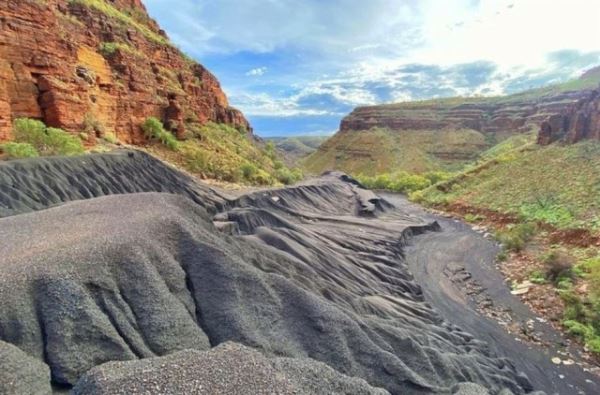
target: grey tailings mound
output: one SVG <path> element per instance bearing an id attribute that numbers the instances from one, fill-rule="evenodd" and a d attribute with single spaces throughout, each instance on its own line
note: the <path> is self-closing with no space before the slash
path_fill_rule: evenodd
<path id="1" fill-rule="evenodd" d="M 73 390 L 73 394 L 114 395 L 145 394 L 148 388 L 153 388 L 156 393 L 165 394 L 266 394 L 297 395 L 301 394 L 346 395 L 390 395 L 387 391 L 371 387 L 363 380 L 344 376 L 322 363 L 303 358 L 268 358 L 259 352 L 247 347 L 234 343 L 225 343 L 207 351 L 185 350 L 162 357 L 145 359 L 138 361 L 110 362 L 94 368 L 85 375 Z"/>
<path id="2" fill-rule="evenodd" d="M 365 191 L 346 177 L 335 173 L 299 186 L 251 194 L 234 200 L 216 193 L 146 155 L 126 153 L 14 162 L 0 165 L 0 206 L 5 217 L 0 221 L 0 338 L 50 367 L 53 385 L 109 391 L 123 381 L 121 373 L 172 361 L 159 359 L 93 368 L 109 361 L 133 361 L 197 349 L 195 364 L 216 354 L 201 353 L 229 341 L 259 350 L 269 361 L 260 362 L 278 371 L 286 370 L 292 386 L 302 389 L 320 387 L 323 382 L 353 383 L 353 376 L 395 394 L 456 393 L 459 383 L 472 382 L 496 395 L 506 389 L 518 394 L 530 392 L 530 382 L 516 371 L 511 362 L 490 352 L 486 344 L 443 320 L 424 300 L 421 289 L 414 281 L 403 258 L 403 246 L 412 234 L 435 230 L 437 225 L 404 213 Z M 190 376 L 183 374 L 174 388 L 191 388 Z M 312 360 L 321 361 L 347 377 L 334 375 Z M 161 392 L 136 381 L 129 384 L 153 393 Z M 168 369 L 158 376 L 167 378 L 178 371 Z M 277 358 L 302 358 L 301 363 Z M 116 373 L 111 366 L 124 366 Z"/>

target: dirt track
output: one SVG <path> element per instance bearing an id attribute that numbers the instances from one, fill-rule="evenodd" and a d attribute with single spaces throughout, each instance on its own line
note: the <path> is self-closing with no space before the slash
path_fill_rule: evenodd
<path id="1" fill-rule="evenodd" d="M 495 258 L 499 250 L 497 244 L 475 231 L 468 225 L 455 220 L 431 214 L 398 194 L 382 193 L 383 197 L 404 211 L 425 219 L 437 221 L 441 227 L 441 232 L 429 232 L 415 237 L 406 251 L 407 263 L 417 282 L 423 289 L 425 299 L 431 303 L 446 320 L 485 341 L 500 355 L 511 357 L 519 370 L 525 372 L 536 389 L 541 389 L 550 394 L 555 393 L 568 395 L 581 393 L 590 394 L 600 393 L 600 383 L 597 377 L 585 372 L 577 365 L 555 365 L 550 359 L 560 355 L 556 352 L 563 350 L 561 336 L 549 325 L 539 320 L 518 298 L 512 295 L 501 274 L 494 266 Z M 534 331 L 547 345 L 542 347 L 519 339 L 500 324 L 503 320 L 506 324 L 515 327 L 526 327 L 528 321 L 534 323 Z M 494 319 L 489 315 L 498 315 Z"/>

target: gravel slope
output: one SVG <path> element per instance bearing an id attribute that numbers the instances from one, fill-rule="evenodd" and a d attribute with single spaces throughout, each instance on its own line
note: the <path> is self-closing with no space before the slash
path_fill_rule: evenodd
<path id="1" fill-rule="evenodd" d="M 327 375 L 316 361 L 324 363 L 345 376 L 360 378 L 393 394 L 466 393 L 529 393 L 533 387 L 507 358 L 498 358 L 485 343 L 444 320 L 427 302 L 409 271 L 402 251 L 412 235 L 435 230 L 438 225 L 397 209 L 338 173 L 291 188 L 258 192 L 232 200 L 211 191 L 149 157 L 124 153 L 72 159 L 55 158 L 0 166 L 0 180 L 12 180 L 0 186 L 0 190 L 18 190 L 30 197 L 27 204 L 19 207 L 20 197 L 11 192 L 4 194 L 5 215 L 23 212 L 0 220 L 0 338 L 49 366 L 53 384 L 69 388 L 78 384 L 82 377 L 97 377 L 99 371 L 108 376 L 106 386 L 120 382 L 119 374 L 109 367 L 88 371 L 109 361 L 135 361 L 122 366 L 135 372 L 137 359 L 165 356 L 179 352 L 205 351 L 230 341 L 256 349 L 267 357 L 302 358 L 303 369 L 292 363 L 277 365 L 276 370 L 297 371 L 295 384 L 301 388 L 318 388 Z M 102 187 L 81 189 L 81 182 L 68 177 L 72 174 L 85 174 L 90 185 L 97 176 Z M 119 189 L 118 176 L 125 165 L 137 173 L 125 180 L 128 189 Z M 165 175 L 171 194 L 150 192 Z M 56 192 L 56 198 L 44 201 L 48 188 Z M 105 196 L 88 199 L 82 190 Z M 189 375 L 173 385 L 188 386 Z M 143 391 L 161 393 L 150 385 Z M 39 211 L 46 202 L 55 207 Z"/>

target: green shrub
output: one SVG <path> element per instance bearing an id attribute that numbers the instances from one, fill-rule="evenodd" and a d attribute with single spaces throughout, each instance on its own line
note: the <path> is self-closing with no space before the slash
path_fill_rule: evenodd
<path id="1" fill-rule="evenodd" d="M 589 286 L 589 293 L 591 298 L 595 301 L 600 301 L 600 257 L 595 257 L 585 260 L 576 266 L 576 270 L 586 278 L 588 282 Z"/>
<path id="2" fill-rule="evenodd" d="M 538 197 L 532 204 L 531 202 L 522 204 L 519 209 L 521 215 L 522 215 L 529 220 L 536 221 L 542 221 L 557 226 L 568 226 L 574 219 L 573 211 L 564 206 L 553 197 Z"/>
<path id="3" fill-rule="evenodd" d="M 302 171 L 298 168 L 291 170 L 285 167 L 281 167 L 276 170 L 275 175 L 278 181 L 286 185 L 294 184 L 302 179 L 303 177 Z"/>
<path id="4" fill-rule="evenodd" d="M 115 134 L 113 133 L 105 133 L 102 138 L 107 142 L 113 144 L 117 144 L 118 142 L 118 140 Z"/>
<path id="5" fill-rule="evenodd" d="M 416 203 L 420 203 L 424 202 L 425 198 L 425 195 L 423 190 L 417 190 L 419 191 L 414 191 L 409 194 L 409 199 L 414 202 Z"/>
<path id="6" fill-rule="evenodd" d="M 532 238 L 536 231 L 535 225 L 527 223 L 510 226 L 503 230 L 496 232 L 496 238 L 503 246 L 505 250 L 509 251 L 518 252 L 522 250 L 527 242 Z"/>
<path id="7" fill-rule="evenodd" d="M 142 125 L 142 129 L 147 139 L 152 139 L 157 140 L 165 146 L 171 150 L 176 151 L 179 147 L 178 141 L 175 136 L 169 132 L 165 130 L 163 125 L 157 118 L 153 117 L 149 117 Z"/>
<path id="8" fill-rule="evenodd" d="M 396 192 L 403 193 L 408 193 L 419 190 L 423 190 L 431 185 L 431 182 L 426 178 L 422 176 L 417 175 L 413 175 L 406 173 L 398 173 L 392 177 L 392 181 L 389 189 Z"/>
<path id="9" fill-rule="evenodd" d="M 240 169 L 244 178 L 245 179 L 249 181 L 253 180 L 253 178 L 257 175 L 258 171 L 258 168 L 253 164 L 249 163 L 245 163 L 241 165 Z"/>
<path id="10" fill-rule="evenodd" d="M 430 186 L 432 182 L 429 178 L 420 175 L 412 174 L 405 172 L 398 172 L 391 174 L 381 174 L 374 177 L 365 176 L 361 174 L 355 177 L 364 187 L 371 189 L 376 189 L 387 190 L 395 192 L 409 194 L 416 191 L 422 190 Z M 432 173 L 431 177 L 436 180 L 439 176 Z"/>
<path id="11" fill-rule="evenodd" d="M 0 145 L 0 149 L 4 152 L 8 159 L 16 159 L 36 157 L 40 155 L 35 148 L 30 144 L 26 143 L 22 143 L 8 142 Z"/>
<path id="12" fill-rule="evenodd" d="M 15 120 L 14 127 L 14 131 L 15 141 L 19 143 L 26 143 L 32 146 L 42 155 L 76 155 L 84 152 L 84 148 L 81 140 L 77 137 L 57 128 L 47 128 L 41 121 L 23 118 Z"/>
<path id="13" fill-rule="evenodd" d="M 542 261 L 546 268 L 546 279 L 558 285 L 560 284 L 559 288 L 569 287 L 565 282 L 566 279 L 570 282 L 574 275 L 573 272 L 574 260 L 571 256 L 557 251 L 551 251 L 542 256 Z"/>
<path id="14" fill-rule="evenodd" d="M 486 218 L 484 215 L 476 214 L 471 214 L 469 213 L 465 215 L 464 218 L 466 222 L 473 223 L 480 222 Z"/>
<path id="15" fill-rule="evenodd" d="M 439 182 L 445 181 L 451 178 L 452 177 L 452 173 L 445 172 L 441 171 L 429 171 L 431 172 L 424 173 L 423 176 L 424 177 L 429 180 L 431 185 L 436 184 Z"/>
<path id="16" fill-rule="evenodd" d="M 543 284 L 547 283 L 545 274 L 541 271 L 539 270 L 535 270 L 530 274 L 529 279 L 532 283 L 537 284 Z"/>
<path id="17" fill-rule="evenodd" d="M 205 152 L 199 149 L 189 149 L 184 152 L 184 160 L 186 161 L 186 165 L 189 170 L 196 173 L 205 172 L 208 168 L 208 161 L 207 156 Z"/>
<path id="18" fill-rule="evenodd" d="M 260 185 L 271 185 L 273 182 L 273 178 L 265 171 L 261 169 L 260 168 L 251 181 Z"/>
<path id="19" fill-rule="evenodd" d="M 47 136 L 47 147 L 46 151 L 48 155 L 76 155 L 84 152 L 84 148 L 80 139 L 75 136 L 69 134 L 61 129 L 55 128 L 47 128 L 46 132 Z"/>
<path id="20" fill-rule="evenodd" d="M 44 147 L 46 140 L 46 126 L 42 121 L 26 118 L 22 118 L 15 120 L 13 127 L 13 133 L 15 141 L 30 144 L 39 151 Z"/>
<path id="21" fill-rule="evenodd" d="M 586 346 L 590 351 L 595 353 L 600 354 L 600 331 L 598 327 L 598 322 L 594 324 L 585 323 L 575 320 L 566 320 L 562 322 L 566 328 L 568 333 L 577 337 L 583 340 Z"/>
<path id="22" fill-rule="evenodd" d="M 567 320 L 562 323 L 567 329 L 569 333 L 576 336 L 580 336 L 585 339 L 590 338 L 594 336 L 594 331 L 592 327 L 586 325 L 574 320 Z"/>

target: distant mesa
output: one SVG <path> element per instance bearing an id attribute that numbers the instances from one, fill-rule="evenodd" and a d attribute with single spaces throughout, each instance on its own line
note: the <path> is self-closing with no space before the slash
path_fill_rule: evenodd
<path id="1" fill-rule="evenodd" d="M 600 139 L 599 101 L 600 71 L 600 67 L 588 71 L 578 79 L 562 84 L 527 91 L 509 96 L 497 97 L 465 98 L 460 97 L 364 107 L 359 107 L 342 120 L 339 132 L 305 160 L 306 167 L 316 173 L 330 168 L 355 173 L 377 174 L 383 172 L 402 170 L 419 173 L 434 170 L 456 170 L 478 157 L 483 151 L 516 134 L 540 132 L 539 143 L 546 144 L 560 139 L 572 143 L 589 138 Z"/>

